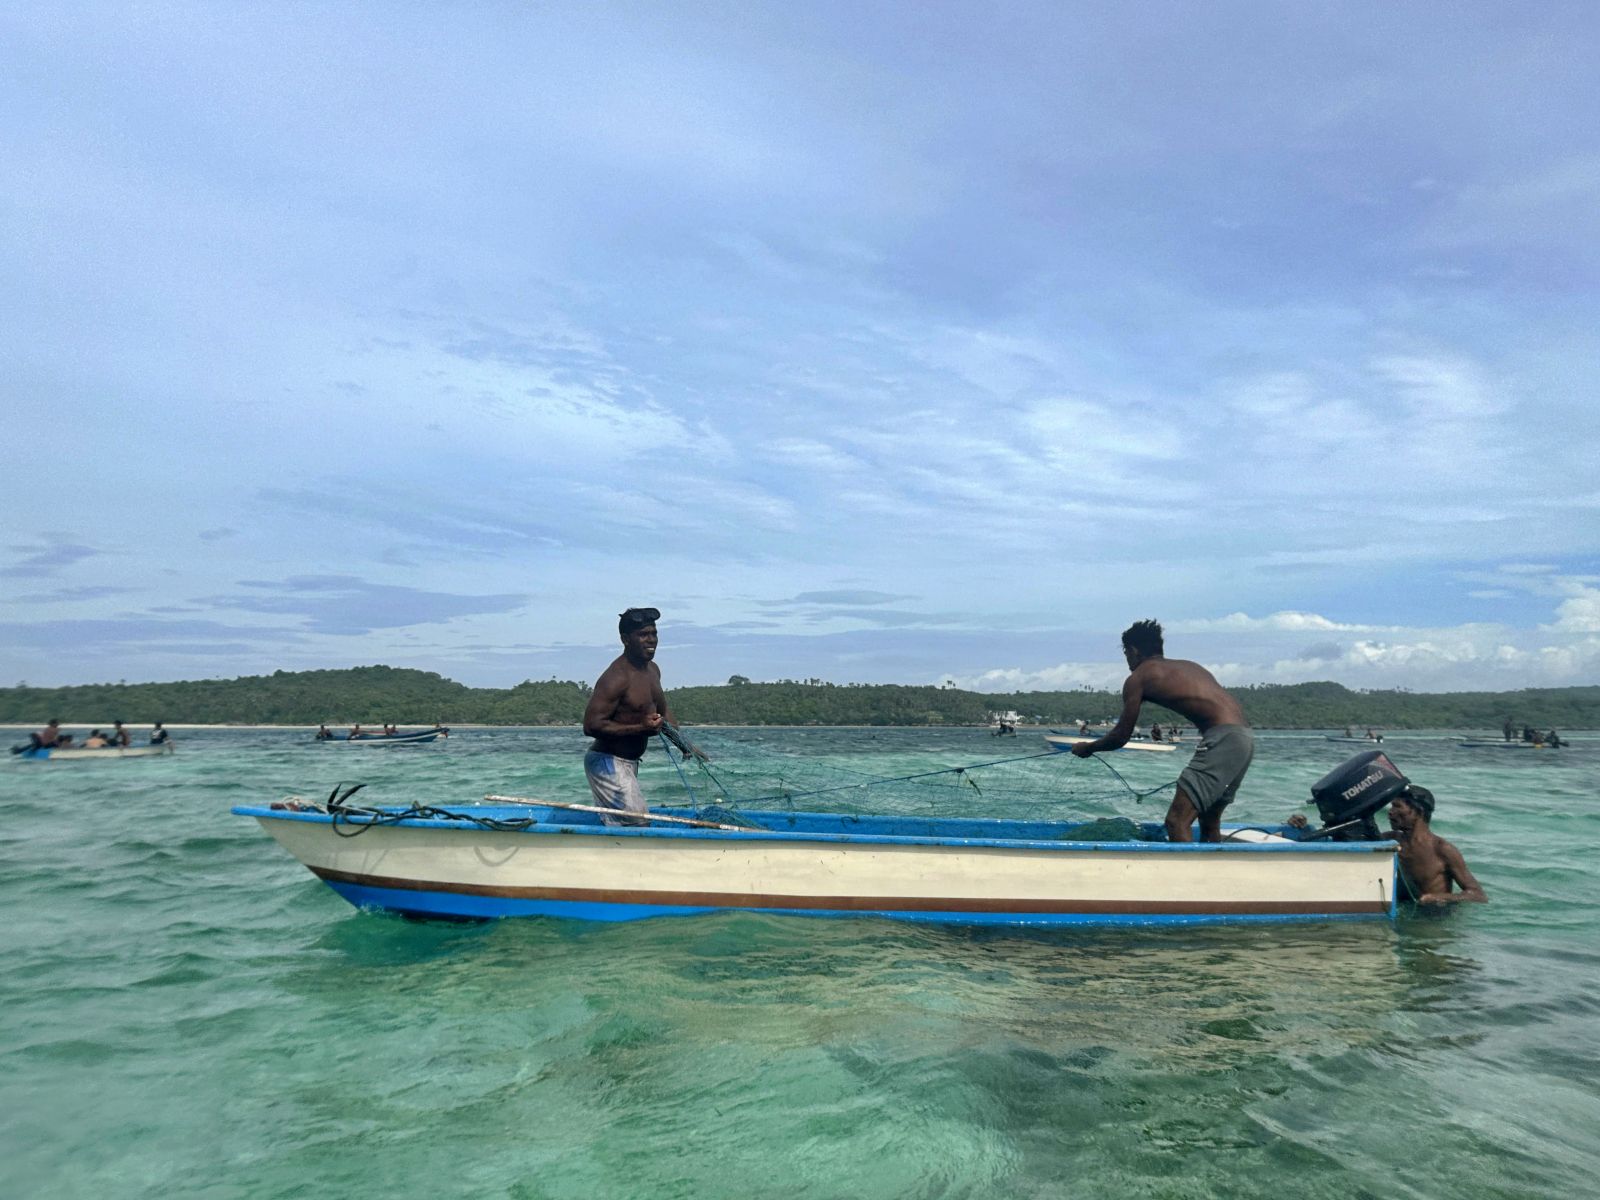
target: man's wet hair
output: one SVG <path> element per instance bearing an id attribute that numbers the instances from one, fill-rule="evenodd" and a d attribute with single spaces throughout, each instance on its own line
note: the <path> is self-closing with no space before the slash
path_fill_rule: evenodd
<path id="1" fill-rule="evenodd" d="M 1425 821 L 1430 822 L 1435 808 L 1435 797 L 1429 789 L 1415 785 L 1411 785 L 1398 798 L 1403 800 L 1419 813 Z"/>
<path id="2" fill-rule="evenodd" d="M 1156 655 L 1164 655 L 1162 627 L 1158 621 L 1151 619 L 1135 622 L 1121 636 L 1123 646 L 1134 650 L 1145 656 Z"/>

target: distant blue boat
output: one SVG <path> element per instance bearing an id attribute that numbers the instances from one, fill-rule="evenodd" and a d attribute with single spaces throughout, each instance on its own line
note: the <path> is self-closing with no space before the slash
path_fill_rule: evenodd
<path id="1" fill-rule="evenodd" d="M 408 733 L 386 734 L 336 735 L 328 738 L 313 738 L 318 744 L 368 746 L 425 744 L 448 736 L 449 730 L 445 727 Z"/>

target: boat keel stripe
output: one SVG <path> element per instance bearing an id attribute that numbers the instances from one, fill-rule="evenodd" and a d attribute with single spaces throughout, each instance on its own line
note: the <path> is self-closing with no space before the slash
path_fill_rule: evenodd
<path id="1" fill-rule="evenodd" d="M 440 892 L 509 899 L 659 907 L 873 912 L 908 911 L 996 913 L 1170 914 L 1389 914 L 1389 901 L 1264 901 L 1102 900 L 791 895 L 727 892 L 699 892 L 512 886 L 441 882 L 366 875 L 310 866 L 310 870 L 324 881 L 374 888 L 421 892 Z"/>

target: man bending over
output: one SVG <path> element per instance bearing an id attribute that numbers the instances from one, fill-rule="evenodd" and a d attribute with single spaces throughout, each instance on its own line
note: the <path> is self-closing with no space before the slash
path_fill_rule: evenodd
<path id="1" fill-rule="evenodd" d="M 1133 623 L 1122 635 L 1123 650 L 1131 673 L 1123 687 L 1123 710 L 1115 728 L 1095 741 L 1075 744 L 1071 751 L 1081 757 L 1123 746 L 1135 728 L 1142 703 L 1149 701 L 1175 711 L 1194 724 L 1200 735 L 1200 746 L 1178 780 L 1176 794 L 1164 821 L 1169 842 L 1191 842 L 1193 824 L 1198 817 L 1202 841 L 1221 842 L 1220 815 L 1236 794 L 1253 757 L 1253 736 L 1239 703 L 1199 664 L 1185 660 L 1171 660 L 1164 658 L 1162 628 L 1156 620 Z"/>

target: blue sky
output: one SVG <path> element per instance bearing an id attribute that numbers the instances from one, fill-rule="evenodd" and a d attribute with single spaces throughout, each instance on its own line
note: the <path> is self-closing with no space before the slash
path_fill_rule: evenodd
<path id="1" fill-rule="evenodd" d="M 1229 683 L 1334 679 L 1356 687 L 1491 688 L 1600 683 L 1600 71 L 1600 13 L 1591 4 L 684 5 L 27 6 L 0 12 L 0 394 L 9 435 L 0 458 L 0 681 L 38 684 L 207 677 L 380 662 L 434 670 L 475 685 L 596 676 L 616 647 L 615 614 L 630 604 L 658 605 L 668 685 L 786 677 L 1012 688 L 1115 683 L 1120 629 L 1138 617 L 1164 620 L 1170 653 L 1203 661 Z"/>

